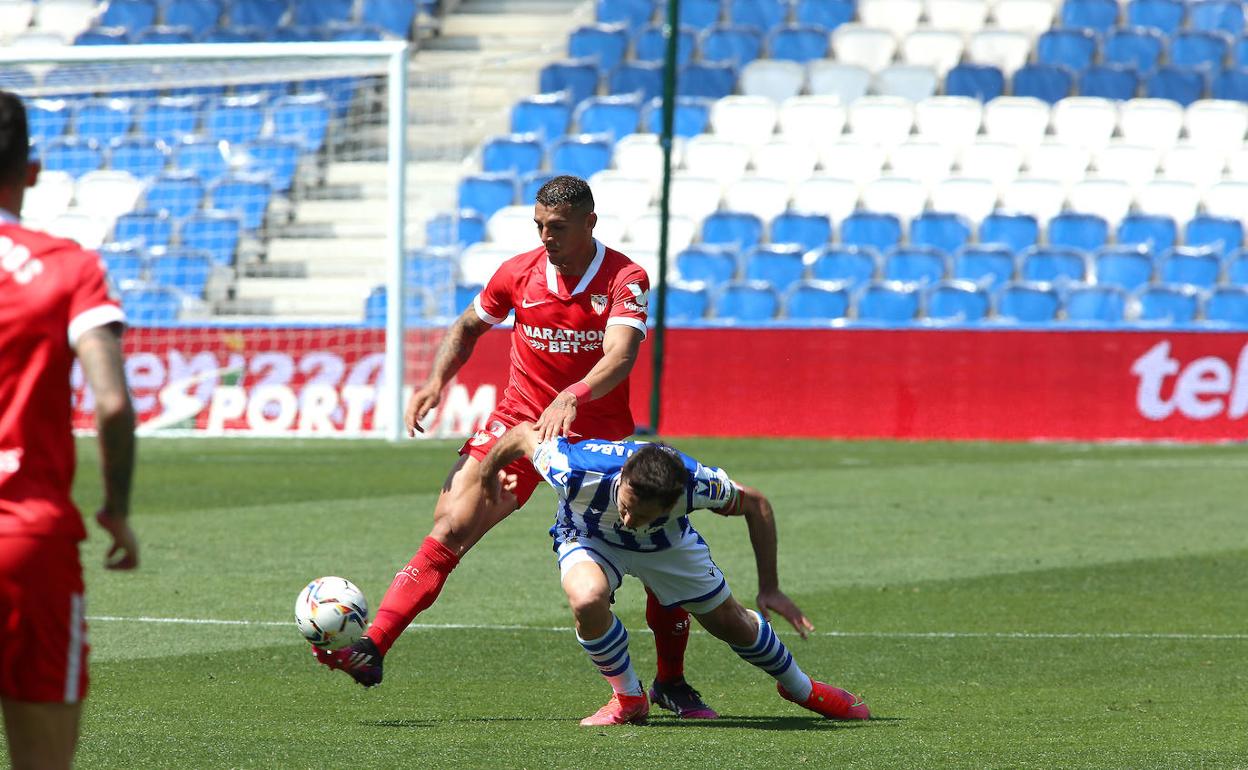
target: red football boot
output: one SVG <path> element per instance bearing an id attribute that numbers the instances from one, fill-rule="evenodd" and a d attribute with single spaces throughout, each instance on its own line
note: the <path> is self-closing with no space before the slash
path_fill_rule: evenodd
<path id="1" fill-rule="evenodd" d="M 598 726 L 628 724 L 644 724 L 648 716 L 649 708 L 649 703 L 645 695 L 632 696 L 613 693 L 611 699 L 600 709 L 596 713 L 581 720 L 580 725 L 585 726 Z"/>
<path id="2" fill-rule="evenodd" d="M 866 704 L 859 698 L 846 690 L 817 681 L 811 678 L 812 690 L 810 696 L 803 702 L 792 696 L 777 682 L 777 689 L 780 695 L 787 700 L 794 702 L 829 719 L 838 720 L 865 720 L 870 718 L 870 711 Z"/>

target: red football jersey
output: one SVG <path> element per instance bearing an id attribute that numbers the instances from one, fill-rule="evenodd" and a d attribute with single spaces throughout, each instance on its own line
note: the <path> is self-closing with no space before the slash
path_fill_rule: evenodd
<path id="1" fill-rule="evenodd" d="M 23 228 L 0 210 L 0 535 L 66 536 L 81 539 L 86 535 L 81 516 L 69 496 L 76 462 L 71 425 L 71 393 L 70 374 L 74 356 L 71 346 L 86 330 L 124 320 L 124 313 L 108 290 L 103 263 L 98 255 L 84 250 L 74 242 Z"/>
<path id="2" fill-rule="evenodd" d="M 559 392 L 583 378 L 602 357 L 606 327 L 619 324 L 629 325 L 645 335 L 649 284 L 645 270 L 622 254 L 596 242 L 596 254 L 584 275 L 565 280 L 550 263 L 544 246 L 505 261 L 473 303 L 480 319 L 495 325 L 506 319 L 510 310 L 515 312 L 509 380 L 498 409 L 524 419 L 536 420 Z M 627 378 L 611 392 L 579 406 L 573 430 L 586 436 L 613 438 L 631 435 L 635 427 L 629 404 L 629 386 Z"/>

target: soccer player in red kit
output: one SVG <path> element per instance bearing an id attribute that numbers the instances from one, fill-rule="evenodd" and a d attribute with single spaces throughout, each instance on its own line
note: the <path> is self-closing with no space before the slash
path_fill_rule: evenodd
<path id="1" fill-rule="evenodd" d="M 592 192 L 583 179 L 562 175 L 547 182 L 537 193 L 534 219 L 542 246 L 507 260 L 443 338 L 429 380 L 411 396 L 405 417 L 409 431 L 420 431 L 419 422 L 439 401 L 443 388 L 470 357 L 477 338 L 515 312 L 508 386 L 485 426 L 460 449 L 460 457 L 446 480 L 435 509 L 433 529 L 409 564 L 396 575 L 365 638 L 339 653 L 317 652 L 318 660 L 346 671 L 367 687 L 381 682 L 383 656 L 415 616 L 433 603 L 454 566 L 489 529 L 526 502 L 542 479 L 528 462 L 518 461 L 507 469 L 519 479 L 513 495 L 492 505 L 484 502 L 477 470 L 480 462 L 508 428 L 532 420 L 543 439 L 562 435 L 622 439 L 632 434 L 635 426 L 629 407 L 628 377 L 646 332 L 648 277 L 642 268 L 622 254 L 596 241 L 591 234 L 596 222 Z M 690 615 L 680 607 L 664 608 L 648 589 L 647 619 L 655 634 L 659 668 L 652 692 L 655 702 L 685 717 L 712 718 L 716 715 L 684 680 L 683 665 Z"/>
<path id="2" fill-rule="evenodd" d="M 0 620 L 6 632 L 0 637 L 0 693 L 11 764 L 15 768 L 69 768 L 73 761 L 83 697 L 87 688 L 87 644 L 78 542 L 87 536 L 82 517 L 69 495 L 76 462 L 71 423 L 70 366 L 77 355 L 95 399 L 105 500 L 96 518 L 112 539 L 107 567 L 128 570 L 138 565 L 138 544 L 127 522 L 134 453 L 134 415 L 127 392 L 120 342 L 124 313 L 109 293 L 101 258 L 70 241 L 24 228 L 17 222 L 26 187 L 34 183 L 39 166 L 29 161 L 28 119 L 17 96 L 0 90 Z"/>

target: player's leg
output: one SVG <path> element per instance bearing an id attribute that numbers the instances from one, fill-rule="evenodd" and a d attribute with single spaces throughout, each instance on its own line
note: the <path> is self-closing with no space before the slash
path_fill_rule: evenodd
<path id="1" fill-rule="evenodd" d="M 11 766 L 15 770 L 58 770 L 72 767 L 79 731 L 81 704 L 25 702 L 1 697 Z"/>
<path id="2" fill-rule="evenodd" d="M 691 615 L 681 605 L 665 606 L 647 585 L 646 621 L 655 638 L 657 671 L 648 694 L 653 703 L 676 714 L 679 718 L 696 719 L 714 719 L 719 715 L 703 700 L 701 694 L 685 679 L 684 662 L 691 622 Z"/>
<path id="3" fill-rule="evenodd" d="M 738 656 L 775 678 L 781 696 L 830 719 L 866 719 L 870 716 L 867 706 L 851 693 L 813 679 L 802 671 L 787 648 L 768 624 L 758 613 L 743 606 L 731 596 L 711 610 L 695 612 L 698 622 L 711 634 L 728 643 Z"/>

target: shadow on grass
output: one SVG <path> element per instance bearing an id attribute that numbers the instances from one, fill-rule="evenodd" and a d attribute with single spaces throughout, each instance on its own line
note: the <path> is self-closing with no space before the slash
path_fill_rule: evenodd
<path id="1" fill-rule="evenodd" d="M 905 721 L 897 717 L 873 717 L 869 722 L 824 720 L 799 716 L 791 717 L 751 716 L 722 717 L 712 720 L 681 720 L 675 717 L 652 719 L 644 726 L 686 729 L 728 728 L 766 730 L 858 729 L 873 723 L 896 722 Z M 444 726 L 449 724 L 540 723 L 576 723 L 575 719 L 559 717 L 473 717 L 469 718 L 363 720 L 359 724 L 366 727 L 399 728 L 423 728 Z"/>

